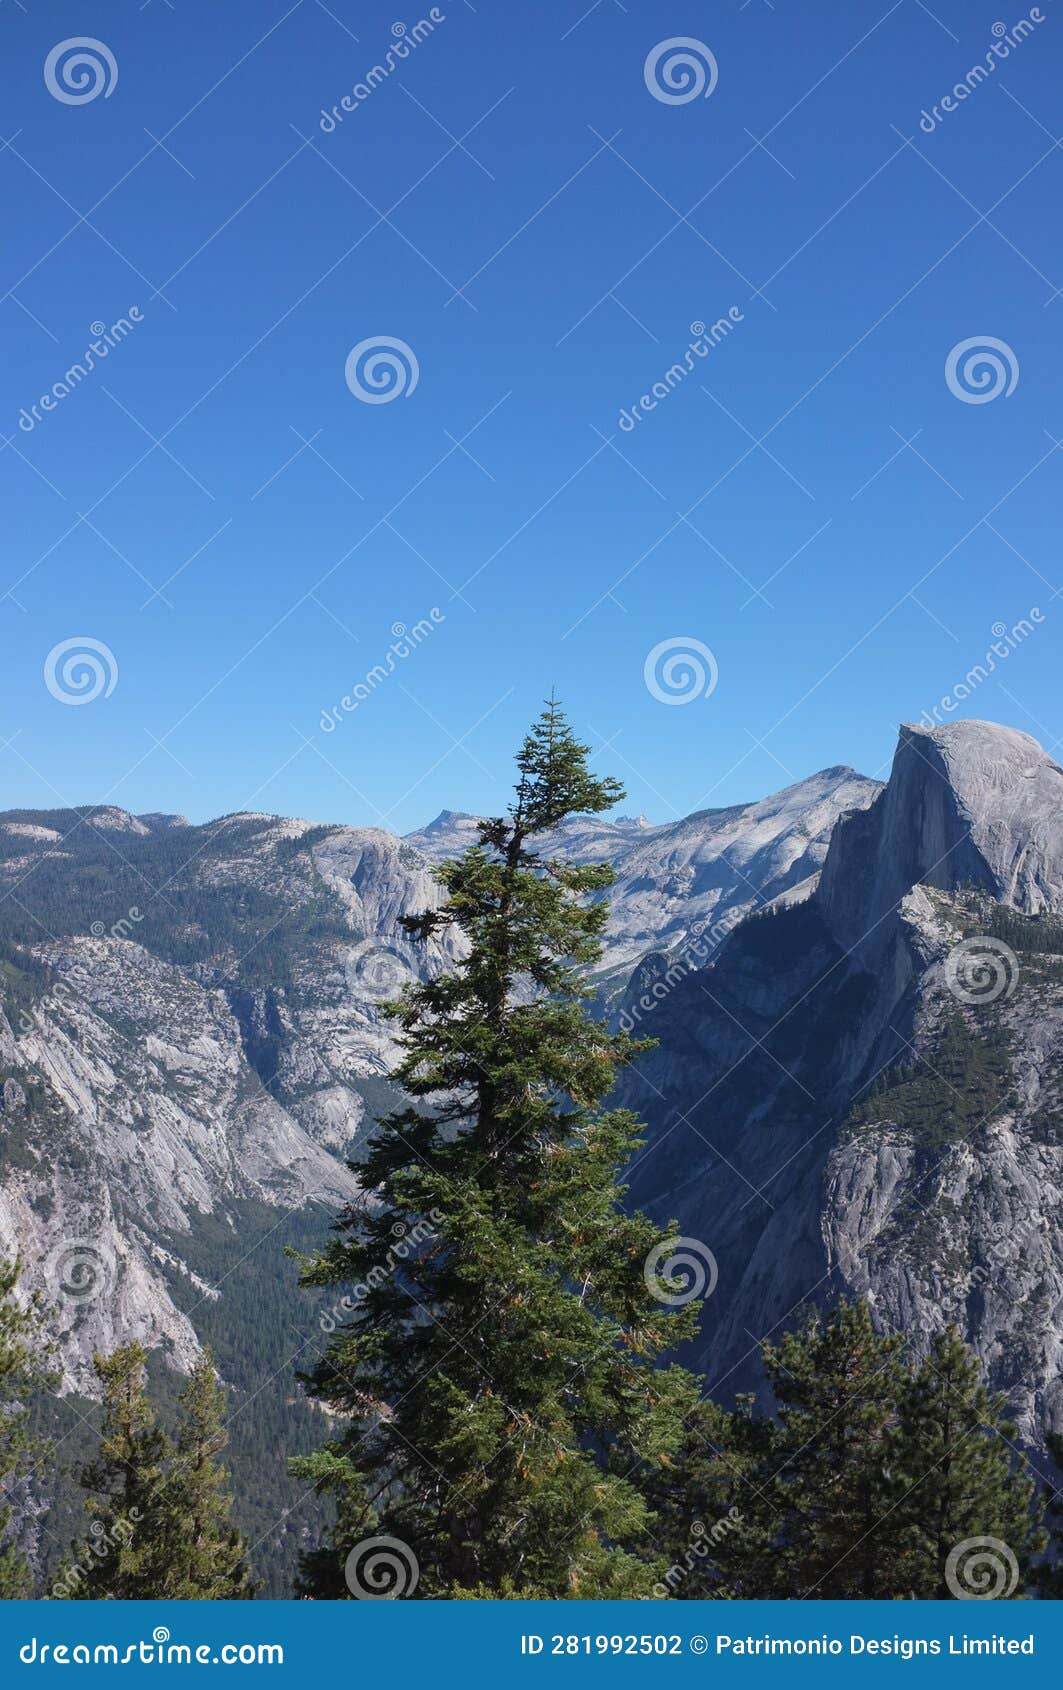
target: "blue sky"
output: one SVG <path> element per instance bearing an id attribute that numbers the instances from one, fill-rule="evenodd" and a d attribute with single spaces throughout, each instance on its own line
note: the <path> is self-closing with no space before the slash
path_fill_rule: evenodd
<path id="1" fill-rule="evenodd" d="M 0 806 L 101 802 L 205 817 L 243 807 L 410 829 L 445 807 L 491 811 L 504 799 L 514 744 L 550 687 L 652 820 L 754 797 L 831 763 L 883 772 L 901 719 L 919 718 L 985 657 L 994 633 L 1039 609 L 1042 621 L 956 711 L 1015 724 L 1052 745 L 1057 737 L 1062 440 L 1061 7 L 1044 0 L 1031 34 L 928 133 L 919 122 L 1028 10 L 980 0 L 722 0 L 717 4 L 544 0 L 532 7 L 448 0 L 403 60 L 327 133 L 319 121 L 430 11 L 321 0 L 115 0 L 109 5 L 2 0 L 5 81 L 2 483 Z M 681 36 L 702 44 L 716 65 L 712 94 L 674 103 L 651 93 L 644 67 L 659 45 Z M 364 403 L 344 380 L 351 348 L 383 337 L 406 344 L 417 378 L 387 403 Z M 646 685 L 646 656 L 672 640 L 712 651 L 716 687 L 677 707 Z M 84 637 L 102 644 L 110 692 L 73 708 L 43 678 L 49 652 Z M 950 349 L 986 335 L 1002 343 L 1011 393 L 967 403 L 945 381 Z M 58 43 L 86 35 L 106 46 L 98 97 L 64 102 L 46 86 L 44 63 Z M 695 325 L 732 311 L 732 330 L 630 430 L 618 419 L 687 355 Z M 432 620 L 432 631 L 326 733 L 320 719 L 387 657 L 395 626 Z M 32 413 L 94 337 L 124 316 L 131 329 L 51 410 Z"/>

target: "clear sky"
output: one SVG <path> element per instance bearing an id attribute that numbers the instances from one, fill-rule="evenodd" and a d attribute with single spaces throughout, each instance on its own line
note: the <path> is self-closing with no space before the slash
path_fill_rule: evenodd
<path id="1" fill-rule="evenodd" d="M 623 0 L 448 0 L 434 11 L 338 0 L 118 0 L 105 5 L 2 0 L 4 228 L 0 808 L 101 802 L 206 817 L 245 808 L 411 829 L 444 807 L 486 811 L 502 802 L 514 744 L 551 686 L 639 809 L 655 820 L 754 797 L 835 762 L 882 773 L 900 721 L 932 709 L 1033 607 L 1042 617 L 956 711 L 1022 726 L 1051 746 L 1062 729 L 1059 706 L 1063 277 L 1063 6 L 1044 0 L 1025 39 L 1010 34 L 1027 9 L 993 0 Z M 353 347 L 399 340 L 401 394 L 370 404 L 344 378 Z M 672 704 L 657 647 L 708 647 L 703 696 Z M 71 706 L 64 674 L 67 640 L 102 645 L 99 697 Z M 84 35 L 103 43 L 93 71 L 46 60 L 59 44 Z M 945 364 L 955 346 L 1000 341 L 998 375 L 958 354 L 951 387 Z M 114 345 L 69 385 L 97 330 L 125 320 Z M 387 672 L 394 625 L 431 629 Z M 692 326 L 729 319 L 707 357 L 691 352 Z M 677 37 L 693 39 L 695 66 L 668 71 Z M 1017 44 L 970 80 L 1005 28 Z"/>

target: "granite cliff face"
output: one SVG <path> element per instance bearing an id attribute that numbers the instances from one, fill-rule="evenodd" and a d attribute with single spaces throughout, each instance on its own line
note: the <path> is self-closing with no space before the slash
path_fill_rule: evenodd
<path id="1" fill-rule="evenodd" d="M 881 1319 L 923 1341 L 946 1319 L 957 1319 L 1012 1402 L 1028 1441 L 1063 1425 L 1063 771 L 1026 735 L 983 723 L 903 729 L 887 786 L 832 768 L 768 799 L 654 828 L 641 819 L 576 818 L 557 843 L 579 860 L 611 859 L 618 876 L 600 986 L 607 1012 L 661 1041 L 627 1078 L 627 1098 L 648 1123 L 647 1143 L 632 1172 L 633 1199 L 711 1249 L 720 1270 L 696 1357 L 719 1394 L 754 1383 L 759 1340 L 808 1302 L 869 1294 Z M 0 815 L 0 1245 L 18 1248 L 57 1312 L 67 1388 L 91 1390 L 91 1352 L 137 1336 L 183 1370 L 213 1321 L 257 1319 L 254 1286 L 244 1313 L 232 1290 L 243 1260 L 276 1264 L 276 1229 L 305 1224 L 320 1238 L 336 1205 L 358 1189 L 347 1161 L 390 1096 L 385 1076 L 394 1051 L 374 1004 L 409 979 L 445 966 L 454 953 L 411 946 L 399 922 L 438 897 L 431 866 L 474 838 L 475 820 L 449 812 L 406 841 L 381 832 L 243 814 L 192 829 L 179 818 L 104 810 Z"/>
<path id="2" fill-rule="evenodd" d="M 356 1156 L 371 1119 L 392 1101 L 385 1077 L 395 1052 L 375 1002 L 454 958 L 449 947 L 411 945 L 399 922 L 438 900 L 432 865 L 475 839 L 475 821 L 449 812 L 407 841 L 377 830 L 323 826 L 271 816 L 235 815 L 195 829 L 178 817 L 99 809 L 76 812 L 10 812 L 0 816 L 0 1248 L 22 1252 L 30 1279 L 55 1310 L 66 1389 L 93 1391 L 92 1352 L 137 1338 L 182 1371 L 191 1364 L 206 1322 L 225 1316 L 240 1263 L 248 1256 L 295 1283 L 273 1231 L 314 1204 L 313 1236 L 323 1237 L 331 1212 L 358 1189 L 346 1157 Z M 646 948 L 684 943 L 692 928 L 705 926 L 704 955 L 715 945 L 712 927 L 804 880 L 823 862 L 834 821 L 848 806 L 871 803 L 879 787 L 847 770 L 829 770 L 758 804 L 700 814 L 666 827 L 589 818 L 566 829 L 564 848 L 585 860 L 610 857 L 620 874 L 603 981 L 615 994 Z"/>
<path id="3" fill-rule="evenodd" d="M 654 1120 L 654 1134 L 633 1176 L 634 1198 L 711 1249 L 719 1267 L 719 1285 L 706 1305 L 699 1359 L 720 1393 L 755 1383 L 758 1342 L 809 1304 L 866 1294 L 883 1323 L 922 1341 L 954 1319 L 980 1354 L 992 1385 L 1008 1392 L 1024 1437 L 1032 1444 L 1063 1423 L 1063 773 L 1028 735 L 982 723 L 957 723 L 938 729 L 903 728 L 888 785 L 869 807 L 838 822 L 818 884 L 806 900 L 744 921 L 708 967 L 682 976 L 641 1021 L 662 1043 L 630 1080 L 630 1101 Z M 626 1002 L 635 1004 L 646 980 L 634 979 Z"/>

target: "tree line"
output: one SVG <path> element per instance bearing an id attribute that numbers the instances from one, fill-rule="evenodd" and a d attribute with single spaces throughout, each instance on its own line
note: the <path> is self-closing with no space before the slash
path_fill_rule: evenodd
<path id="1" fill-rule="evenodd" d="M 455 936 L 454 965 L 385 1005 L 402 1052 L 392 1077 L 408 1101 L 381 1120 L 358 1172 L 361 1188 L 318 1253 L 300 1259 L 303 1284 L 344 1291 L 324 1349 L 301 1383 L 327 1412 L 331 1435 L 291 1470 L 329 1503 L 331 1525 L 303 1555 L 295 1595 L 312 1598 L 911 1598 L 1059 1594 L 1056 1575 L 1042 1563 L 1045 1506 L 999 1396 L 986 1390 L 976 1360 L 951 1326 L 916 1361 L 899 1335 L 877 1331 L 866 1303 L 813 1314 L 763 1351 L 772 1412 L 745 1398 L 726 1408 L 704 1397 L 702 1382 L 676 1358 L 697 1330 L 697 1301 L 686 1294 L 676 1233 L 625 1207 L 624 1171 L 643 1143 L 637 1117 L 605 1103 L 619 1073 L 654 1043 L 610 1030 L 593 1016 L 586 976 L 600 954 L 612 870 L 558 855 L 557 830 L 568 817 L 605 812 L 623 795 L 618 781 L 598 776 L 553 700 L 520 747 L 514 799 L 506 815 L 480 823 L 478 842 L 439 868 L 440 906 L 403 923 L 416 940 Z M 146 1396 L 144 1351 L 132 1344 L 96 1361 L 105 1410 L 99 1450 L 81 1473 L 91 1525 L 52 1581 L 52 1597 L 252 1597 L 247 1546 L 231 1522 L 222 1390 L 207 1352 L 192 1371 L 172 1433 L 160 1428 Z M 37 1305 L 19 1303 L 13 1265 L 0 1274 L 0 1495 L 38 1458 L 23 1405 L 46 1384 Z M 0 1595 L 27 1594 L 30 1570 L 10 1528 L 11 1500 L 0 1514 Z"/>

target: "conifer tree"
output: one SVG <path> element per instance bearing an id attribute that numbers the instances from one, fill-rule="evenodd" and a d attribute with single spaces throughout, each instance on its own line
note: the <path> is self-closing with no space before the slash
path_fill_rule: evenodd
<path id="1" fill-rule="evenodd" d="M 225 1443 L 222 1395 L 209 1354 L 201 1355 L 182 1394 L 175 1441 L 160 1428 L 146 1394 L 144 1349 L 133 1343 L 94 1361 L 103 1389 L 103 1420 L 99 1452 L 82 1470 L 81 1483 L 88 1492 L 86 1511 L 93 1517 L 90 1531 L 58 1570 L 51 1593 L 54 1599 L 198 1599 L 247 1598 L 254 1594 L 246 1569 L 244 1543 L 229 1521 L 230 1500 L 225 1491 L 227 1476 L 216 1459 Z"/>
<path id="2" fill-rule="evenodd" d="M 673 1468 L 653 1487 L 668 1591 L 681 1599 L 703 1597 L 844 1599 L 949 1598 L 962 1594 L 1021 1597 L 1030 1581 L 1030 1559 L 1043 1542 L 1026 1463 L 1014 1450 L 1001 1399 L 986 1392 L 976 1360 L 952 1327 L 938 1337 L 924 1363 L 915 1366 L 902 1356 L 900 1337 L 875 1333 L 866 1304 L 843 1305 L 764 1349 L 765 1369 L 776 1407 L 772 1416 L 754 1414 L 748 1400 L 729 1414 L 710 1402 L 699 1405 Z"/>
<path id="3" fill-rule="evenodd" d="M 903 1378 L 900 1336 L 875 1333 L 867 1303 L 842 1304 L 825 1317 L 814 1315 L 802 1330 L 784 1335 L 778 1345 L 764 1346 L 764 1366 L 778 1406 L 779 1425 L 772 1457 L 777 1469 L 767 1486 L 768 1503 L 777 1510 L 777 1551 L 771 1571 L 782 1595 L 821 1598 L 882 1598 L 893 1594 L 892 1543 L 880 1529 L 898 1495 L 889 1462 L 889 1439 Z"/>
<path id="4" fill-rule="evenodd" d="M 1049 1482 L 1041 1498 L 1052 1549 L 1035 1571 L 1034 1581 L 1038 1594 L 1046 1598 L 1060 1600 L 1063 1596 L 1063 1491 L 1059 1481 L 1045 1475 Z M 1046 1438 L 1047 1452 L 1058 1473 L 1063 1473 L 1063 1435 L 1051 1431 Z"/>
<path id="5" fill-rule="evenodd" d="M 667 1237 L 643 1216 L 623 1213 L 619 1178 L 640 1140 L 633 1115 L 601 1106 L 618 1070 L 648 1046 L 609 1032 L 587 1012 L 585 972 L 599 957 L 610 868 L 566 862 L 557 828 L 572 814 L 604 812 L 623 794 L 616 780 L 596 778 L 556 703 L 551 702 L 520 748 L 515 796 L 507 815 L 480 824 L 478 843 L 437 870 L 445 901 L 405 925 L 419 939 L 454 934 L 461 961 L 385 1008 L 399 1032 L 403 1055 L 392 1077 L 414 1101 L 382 1120 L 360 1174 L 367 1196 L 340 1215 L 334 1239 L 303 1267 L 307 1286 L 349 1287 L 350 1314 L 305 1380 L 307 1389 L 348 1424 L 321 1451 L 293 1467 L 344 1501 L 344 1514 L 324 1551 L 304 1568 L 304 1587 L 317 1595 L 358 1593 L 357 1543 L 366 1530 L 399 1541 L 418 1564 L 417 1596 L 635 1596 L 652 1590 L 653 1572 L 639 1556 L 649 1525 L 647 1504 L 630 1471 L 666 1461 L 696 1395 L 689 1375 L 658 1360 L 695 1325 L 694 1308 L 670 1309 L 653 1295 L 643 1271 L 648 1254 Z M 421 1240 L 397 1263 L 396 1236 Z"/>
<path id="6" fill-rule="evenodd" d="M 103 1391 L 103 1418 L 99 1451 L 81 1470 L 80 1483 L 89 1493 L 85 1506 L 92 1519 L 91 1531 L 59 1569 L 51 1593 L 54 1598 L 139 1599 L 166 1596 L 167 1528 L 162 1502 L 165 1467 L 173 1451 L 168 1438 L 158 1426 L 145 1391 L 145 1351 L 135 1343 L 93 1360 Z"/>
<path id="7" fill-rule="evenodd" d="M 669 1583 L 681 1600 L 707 1596 L 781 1599 L 883 1597 L 892 1595 L 892 1547 L 879 1530 L 898 1494 L 889 1470 L 888 1442 L 903 1378 L 899 1338 L 875 1334 L 866 1304 L 842 1305 L 826 1316 L 813 1314 L 801 1328 L 762 1348 L 764 1368 L 776 1407 L 773 1417 L 756 1413 L 747 1398 L 730 1414 L 706 1402 L 691 1419 L 676 1468 L 674 1490 L 669 1476 L 662 1487 L 672 1495 L 654 1498 L 668 1533 L 661 1546 L 671 1565 Z M 701 1542 L 709 1541 L 710 1552 L 690 1563 L 693 1521 L 699 1522 Z M 733 1526 L 716 1529 L 736 1515 Z"/>
<path id="8" fill-rule="evenodd" d="M 32 1398 L 55 1382 L 45 1362 L 50 1348 L 41 1331 L 41 1310 L 38 1301 L 19 1302 L 17 1289 L 21 1268 L 17 1260 L 0 1263 L 0 1599 L 14 1599 L 32 1594 L 29 1564 L 12 1536 L 11 1488 L 46 1456 L 47 1444 L 32 1435 L 28 1423 Z"/>
<path id="9" fill-rule="evenodd" d="M 1034 1484 L 1013 1446 L 1017 1430 L 1006 1420 L 1003 1397 L 986 1391 L 977 1361 L 952 1324 L 937 1336 L 924 1363 L 915 1371 L 902 1394 L 892 1464 L 903 1495 L 888 1528 L 898 1537 L 903 1594 L 940 1599 L 965 1595 L 1022 1598 L 1028 1581 L 1031 1557 L 1044 1543 L 1039 1510 L 1033 1504 Z"/>
<path id="10" fill-rule="evenodd" d="M 164 1487 L 164 1511 L 171 1542 L 166 1594 L 179 1599 L 250 1599 L 255 1593 L 246 1565 L 246 1544 L 230 1520 L 232 1499 L 228 1492 L 228 1474 L 218 1459 L 228 1440 L 224 1424 L 225 1400 L 209 1350 L 199 1356 L 180 1400 L 180 1415 L 175 1441 L 174 1458 Z"/>

